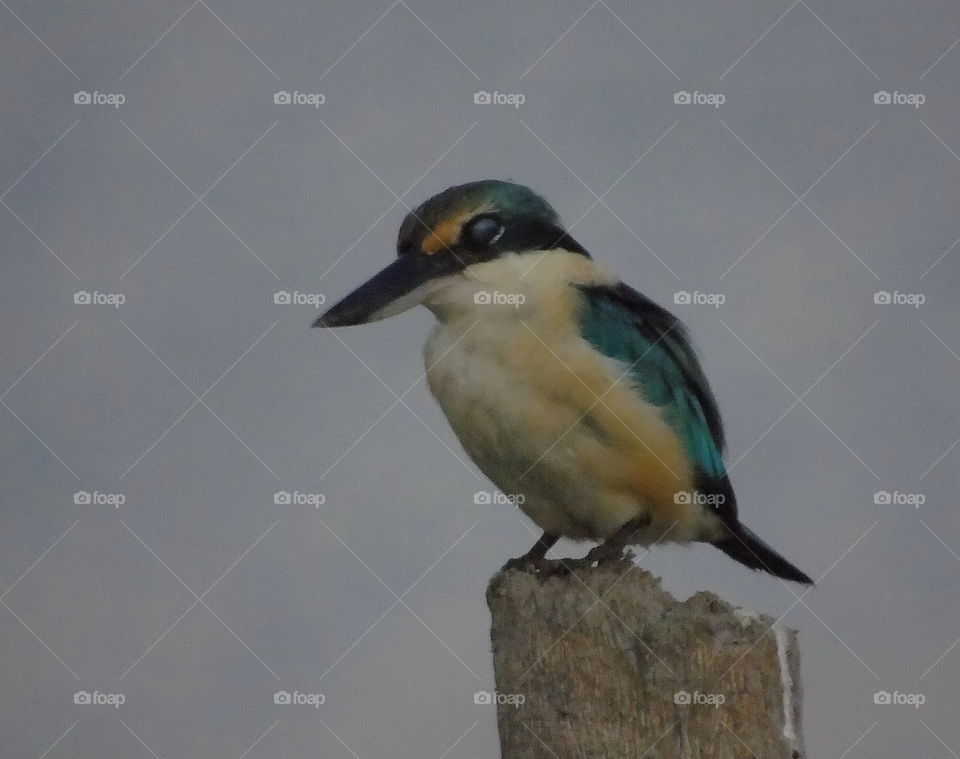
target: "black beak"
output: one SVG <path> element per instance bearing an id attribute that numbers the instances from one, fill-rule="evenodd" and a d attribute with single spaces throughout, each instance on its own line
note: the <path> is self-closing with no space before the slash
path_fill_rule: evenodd
<path id="1" fill-rule="evenodd" d="M 356 325 L 378 320 L 400 313 L 421 303 L 431 290 L 431 285 L 436 279 L 463 271 L 464 263 L 448 251 L 430 255 L 416 253 L 403 255 L 333 306 L 313 323 L 312 327 L 335 327 Z"/>

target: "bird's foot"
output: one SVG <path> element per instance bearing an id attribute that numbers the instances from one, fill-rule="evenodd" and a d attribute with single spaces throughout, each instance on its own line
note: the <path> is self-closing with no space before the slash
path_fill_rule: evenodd
<path id="1" fill-rule="evenodd" d="M 600 566 L 605 564 L 622 561 L 632 561 L 635 554 L 624 545 L 607 541 L 596 546 L 592 549 L 581 559 L 577 563 L 582 567 Z"/>
<path id="2" fill-rule="evenodd" d="M 503 566 L 501 571 L 514 570 L 536 574 L 546 575 L 555 573 L 555 566 L 558 562 L 548 560 L 545 556 L 525 554 L 525 555 L 508 560 Z"/>
<path id="3" fill-rule="evenodd" d="M 559 577 L 568 576 L 577 570 L 588 569 L 622 561 L 632 562 L 635 556 L 633 552 L 622 545 L 605 543 L 597 546 L 592 549 L 584 556 L 578 559 L 543 560 L 546 565 L 538 568 L 538 573 L 542 580 L 552 576 Z"/>
<path id="4" fill-rule="evenodd" d="M 543 556 L 522 556 L 506 562 L 501 571 L 506 571 L 511 569 L 528 573 L 535 576 L 542 582 L 554 577 L 560 578 L 569 576 L 575 570 L 590 566 L 584 559 L 549 559 Z"/>
<path id="5" fill-rule="evenodd" d="M 632 561 L 636 555 L 624 545 L 606 542 L 596 546 L 580 559 L 561 559 L 551 560 L 542 555 L 528 554 L 508 560 L 500 571 L 515 570 L 532 574 L 543 580 L 553 577 L 569 576 L 573 571 L 623 561 Z"/>

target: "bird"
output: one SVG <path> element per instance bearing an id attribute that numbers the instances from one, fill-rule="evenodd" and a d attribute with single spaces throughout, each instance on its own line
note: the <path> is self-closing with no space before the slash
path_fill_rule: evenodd
<path id="1" fill-rule="evenodd" d="M 427 383 L 461 445 L 479 469 L 544 532 L 529 551 L 506 565 L 546 573 L 551 563 L 545 555 L 561 537 L 598 543 L 579 562 L 591 565 L 622 559 L 632 545 L 708 542 L 742 565 L 796 583 L 813 584 L 811 578 L 744 526 L 724 459 L 725 439 L 718 405 L 685 327 L 674 315 L 600 265 L 564 227 L 554 207 L 527 186 L 493 178 L 456 185 L 438 193 L 408 213 L 399 228 L 396 260 L 316 318 L 313 327 L 338 328 L 371 323 L 423 304 L 436 318 L 424 348 Z"/>

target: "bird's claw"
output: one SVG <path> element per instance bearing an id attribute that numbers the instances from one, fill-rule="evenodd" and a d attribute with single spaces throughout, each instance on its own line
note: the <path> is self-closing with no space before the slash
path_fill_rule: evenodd
<path id="1" fill-rule="evenodd" d="M 589 551 L 578 563 L 584 567 L 592 567 L 595 563 L 598 567 L 605 564 L 622 561 L 632 561 L 636 555 L 624 545 L 606 543 L 602 543 Z"/>
<path id="2" fill-rule="evenodd" d="M 569 565 L 574 562 L 567 560 L 553 560 L 540 556 L 529 556 L 525 555 L 507 561 L 501 571 L 514 570 L 528 573 L 536 576 L 541 580 L 545 580 L 551 577 L 568 575 L 572 569 Z"/>
<path id="3" fill-rule="evenodd" d="M 553 563 L 543 557 L 525 555 L 508 560 L 502 567 L 502 571 L 515 570 L 533 573 L 537 573 L 544 570 L 548 564 Z"/>
<path id="4" fill-rule="evenodd" d="M 544 580 L 550 577 L 561 577 L 568 576 L 576 570 L 585 569 L 621 561 L 632 561 L 635 554 L 624 546 L 613 544 L 601 544 L 591 549 L 584 557 L 577 559 L 562 559 L 552 560 L 542 556 L 535 556 L 525 555 L 508 560 L 503 566 L 501 571 L 515 570 L 535 575 Z"/>

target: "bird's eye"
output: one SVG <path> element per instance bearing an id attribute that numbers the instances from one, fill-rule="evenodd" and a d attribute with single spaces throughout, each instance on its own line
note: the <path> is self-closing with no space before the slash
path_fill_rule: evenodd
<path id="1" fill-rule="evenodd" d="M 473 220 L 469 225 L 466 231 L 469 242 L 476 246 L 484 246 L 492 244 L 498 240 L 503 233 L 504 228 L 497 219 L 489 216 L 482 216 Z"/>

